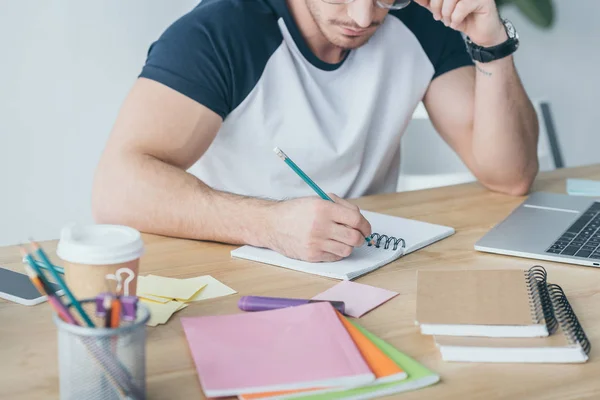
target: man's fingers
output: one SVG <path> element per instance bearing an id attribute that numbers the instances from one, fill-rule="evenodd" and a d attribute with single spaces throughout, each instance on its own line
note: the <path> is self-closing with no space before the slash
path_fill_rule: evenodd
<path id="1" fill-rule="evenodd" d="M 431 11 L 430 8 L 430 0 L 414 0 L 416 3 L 425 8 Z"/>
<path id="2" fill-rule="evenodd" d="M 301 258 L 302 260 L 313 263 L 326 262 L 333 262 L 338 261 L 344 258 L 344 257 L 328 252 L 316 250 L 312 250 L 314 251 L 309 252 L 305 257 Z"/>
<path id="3" fill-rule="evenodd" d="M 333 223 L 331 226 L 331 230 L 329 238 L 347 245 L 354 247 L 358 247 L 362 246 L 365 242 L 365 236 L 361 232 L 357 230 L 344 225 Z"/>
<path id="4" fill-rule="evenodd" d="M 337 219 L 333 219 L 338 223 L 347 225 L 352 228 L 356 229 L 363 234 L 363 242 L 365 237 L 371 236 L 371 227 L 367 220 L 360 213 L 360 208 L 357 206 L 341 198 L 334 194 L 329 194 L 336 204 L 345 207 L 353 213 L 346 213 L 346 216 L 342 216 Z M 355 220 L 355 224 L 347 224 L 339 220 L 341 219 L 351 221 Z"/>
<path id="5" fill-rule="evenodd" d="M 434 19 L 439 20 L 441 20 L 442 16 L 441 17 L 442 7 L 444 0 L 430 0 L 429 8 L 433 15 Z"/>
<path id="6" fill-rule="evenodd" d="M 335 203 L 342 205 L 353 210 L 359 211 L 357 210 L 359 210 L 358 206 L 355 205 L 342 198 L 341 198 L 334 194 L 332 193 L 327 194 L 333 199 Z"/>
<path id="7" fill-rule="evenodd" d="M 346 258 L 352 253 L 353 247 L 347 245 L 334 240 L 326 240 L 323 244 L 322 250 L 326 253 L 322 256 L 327 259 L 331 259 L 327 253 L 336 256 L 334 260 L 338 260 L 341 258 Z"/>
<path id="8" fill-rule="evenodd" d="M 457 2 L 462 1 L 460 0 L 444 0 L 443 3 L 441 11 L 442 19 L 446 26 L 450 26 L 451 22 L 451 18 L 457 4 Z"/>
<path id="9" fill-rule="evenodd" d="M 478 6 L 477 2 L 472 0 L 460 0 L 456 6 L 450 18 L 450 27 L 455 29 L 462 24 L 466 17 L 468 17 L 471 13 L 475 12 Z"/>
<path id="10" fill-rule="evenodd" d="M 370 224 L 359 211 L 353 210 L 349 208 L 339 205 L 337 205 L 332 211 L 332 217 L 333 221 L 338 223 L 360 231 L 363 236 L 366 237 L 371 235 L 371 228 Z"/>

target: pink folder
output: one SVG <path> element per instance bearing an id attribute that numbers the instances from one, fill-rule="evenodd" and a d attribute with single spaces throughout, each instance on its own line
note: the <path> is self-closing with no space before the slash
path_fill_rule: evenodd
<path id="1" fill-rule="evenodd" d="M 357 386 L 372 382 L 375 378 L 356 346 L 329 303 L 323 302 L 275 310 L 228 315 L 185 318 L 181 320 L 204 392 L 207 397 L 233 396 L 241 394 L 331 386 Z"/>

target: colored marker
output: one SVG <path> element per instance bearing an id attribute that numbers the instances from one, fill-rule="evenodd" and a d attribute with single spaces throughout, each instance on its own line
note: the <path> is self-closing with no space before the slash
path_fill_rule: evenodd
<path id="1" fill-rule="evenodd" d="M 326 300 L 297 299 L 272 297 L 252 296 L 244 296 L 239 299 L 238 306 L 242 311 L 263 311 L 284 308 L 325 301 Z M 341 301 L 327 301 L 336 309 L 343 314 L 345 313 L 345 303 Z"/>

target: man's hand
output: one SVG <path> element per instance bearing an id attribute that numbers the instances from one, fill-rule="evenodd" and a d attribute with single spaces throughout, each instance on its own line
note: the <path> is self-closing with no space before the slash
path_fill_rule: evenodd
<path id="1" fill-rule="evenodd" d="M 488 47 L 500 44 L 508 39 L 507 33 L 501 20 L 494 0 L 415 0 L 415 2 L 429 10 L 433 15 L 436 20 L 440 20 L 453 29 L 461 32 L 468 36 L 476 44 L 484 47 Z"/>
<path id="2" fill-rule="evenodd" d="M 475 68 L 467 66 L 444 73 L 431 82 L 423 101 L 434 128 L 459 156 L 472 173 L 485 187 L 498 192 L 514 195 L 525 195 L 529 190 L 539 168 L 537 153 L 538 131 L 537 116 L 517 73 L 512 55 L 486 63 L 475 62 Z M 489 47 L 504 43 L 509 37 L 493 0 L 413 0 L 431 12 L 434 19 L 443 21 L 447 26 L 466 35 L 477 45 Z M 440 40 L 454 40 L 453 45 L 465 45 L 456 36 L 440 34 Z"/>
<path id="3" fill-rule="evenodd" d="M 299 198 L 275 204 L 271 211 L 271 230 L 274 234 L 270 241 L 272 249 L 288 257 L 310 262 L 337 261 L 350 255 L 354 247 L 359 247 L 366 244 L 365 237 L 371 236 L 371 227 L 368 221 L 361 215 L 358 207 L 332 194 L 328 195 L 335 201 L 332 202 L 318 198 Z"/>

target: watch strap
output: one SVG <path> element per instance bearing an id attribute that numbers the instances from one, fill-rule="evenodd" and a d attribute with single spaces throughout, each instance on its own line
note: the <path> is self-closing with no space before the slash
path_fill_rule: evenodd
<path id="1" fill-rule="evenodd" d="M 519 48 L 519 37 L 511 22 L 505 19 L 502 19 L 508 38 L 506 41 L 497 45 L 489 47 L 484 47 L 476 44 L 467 36 L 466 39 L 467 50 L 472 59 L 482 63 L 486 63 L 506 57 L 514 53 Z"/>
<path id="2" fill-rule="evenodd" d="M 510 38 L 499 45 L 488 47 L 479 46 L 469 40 L 467 47 L 470 55 L 474 60 L 482 63 L 486 63 L 506 57 L 514 53 L 518 47 L 518 41 L 514 38 Z"/>

